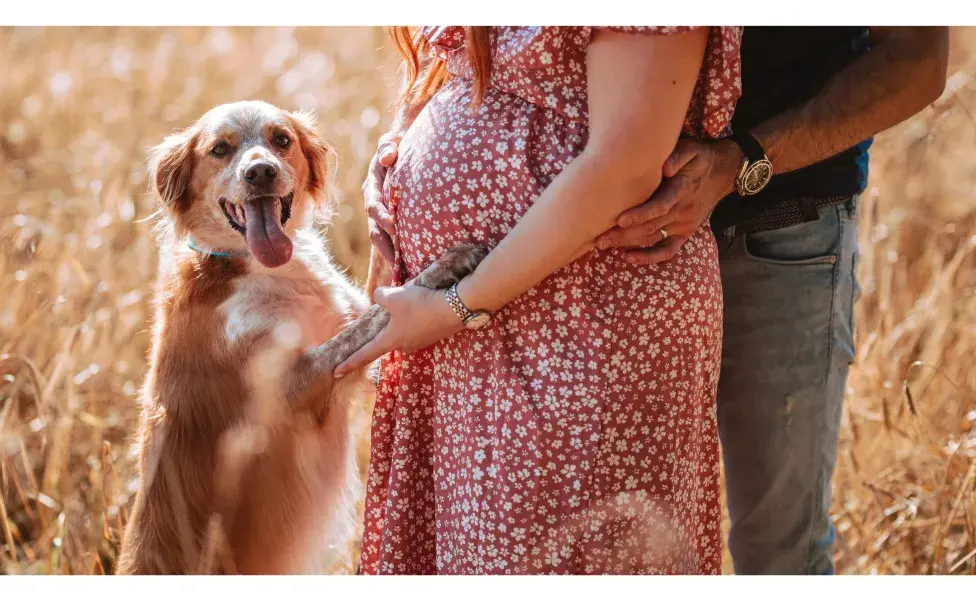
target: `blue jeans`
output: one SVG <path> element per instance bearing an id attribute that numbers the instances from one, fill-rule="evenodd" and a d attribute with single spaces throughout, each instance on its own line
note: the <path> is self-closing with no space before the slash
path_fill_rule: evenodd
<path id="1" fill-rule="evenodd" d="M 731 519 L 729 546 L 737 574 L 832 574 L 834 530 L 829 515 L 832 476 L 835 467 L 844 393 L 850 364 L 853 359 L 853 306 L 858 290 L 855 271 L 857 256 L 857 198 L 852 198 L 844 203 L 820 209 L 820 220 L 775 230 L 739 235 L 718 235 L 725 307 L 723 356 L 718 396 L 718 417 L 727 484 L 727 501 Z"/>

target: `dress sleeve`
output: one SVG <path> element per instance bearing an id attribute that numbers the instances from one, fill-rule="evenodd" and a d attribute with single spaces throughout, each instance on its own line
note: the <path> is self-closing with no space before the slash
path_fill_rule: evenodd
<path id="1" fill-rule="evenodd" d="M 421 31 L 426 40 L 430 45 L 433 56 L 445 60 L 447 60 L 451 52 L 464 46 L 465 40 L 465 35 L 463 27 L 457 26 L 424 26 Z"/>
<path id="2" fill-rule="evenodd" d="M 743 27 L 723 26 L 709 27 L 709 34 L 702 65 L 683 128 L 684 135 L 702 138 L 721 138 L 731 132 L 730 124 L 736 103 L 742 92 L 740 50 Z M 685 26 L 641 27 L 624 26 L 620 27 L 591 28 L 590 37 L 597 28 L 624 33 L 651 35 L 670 35 L 684 33 L 697 28 Z"/>

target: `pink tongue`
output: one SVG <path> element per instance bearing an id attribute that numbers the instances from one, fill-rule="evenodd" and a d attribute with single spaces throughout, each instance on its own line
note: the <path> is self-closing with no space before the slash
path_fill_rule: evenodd
<path id="1" fill-rule="evenodd" d="M 281 207 L 279 199 L 262 198 L 257 200 L 246 202 L 244 208 L 246 219 L 246 239 L 251 252 L 260 263 L 269 268 L 278 267 L 288 262 L 292 255 L 292 243 L 281 227 Z"/>

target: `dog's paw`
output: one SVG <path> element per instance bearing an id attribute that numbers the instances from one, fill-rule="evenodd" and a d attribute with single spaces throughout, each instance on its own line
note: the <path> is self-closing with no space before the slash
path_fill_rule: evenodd
<path id="1" fill-rule="evenodd" d="M 447 251 L 422 273 L 417 279 L 416 283 L 422 286 L 436 289 L 445 288 L 459 281 L 474 271 L 480 262 L 484 259 L 488 252 L 485 248 L 471 244 L 463 244 L 454 247 Z"/>
<path id="2" fill-rule="evenodd" d="M 473 244 L 462 244 L 454 247 L 446 252 L 438 261 L 445 265 L 458 279 L 460 279 L 472 273 L 488 253 L 487 249 Z"/>

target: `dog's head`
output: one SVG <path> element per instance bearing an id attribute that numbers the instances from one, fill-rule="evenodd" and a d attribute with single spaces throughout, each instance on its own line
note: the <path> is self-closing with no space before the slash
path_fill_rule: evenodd
<path id="1" fill-rule="evenodd" d="M 308 223 L 315 208 L 330 202 L 328 175 L 331 147 L 316 133 L 311 115 L 285 111 L 264 102 L 249 101 L 223 105 L 212 109 L 186 130 L 168 137 L 151 152 L 149 174 L 152 191 L 181 236 L 188 235 L 212 248 L 248 251 L 262 264 L 270 268 L 281 266 L 291 259 L 294 228 Z"/>

